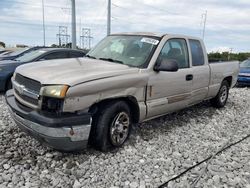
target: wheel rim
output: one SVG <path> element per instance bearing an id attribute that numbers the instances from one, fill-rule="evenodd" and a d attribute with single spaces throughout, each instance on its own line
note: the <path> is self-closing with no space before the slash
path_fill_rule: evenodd
<path id="1" fill-rule="evenodd" d="M 130 123 L 130 119 L 128 114 L 124 112 L 119 112 L 115 117 L 113 121 L 110 129 L 110 133 L 111 141 L 113 145 L 118 146 L 123 144 L 127 137 L 128 136 Z"/>
<path id="2" fill-rule="evenodd" d="M 220 98 L 221 102 L 224 103 L 226 101 L 228 93 L 227 91 L 227 87 L 225 86 L 224 85 L 221 89 L 221 93 Z"/>

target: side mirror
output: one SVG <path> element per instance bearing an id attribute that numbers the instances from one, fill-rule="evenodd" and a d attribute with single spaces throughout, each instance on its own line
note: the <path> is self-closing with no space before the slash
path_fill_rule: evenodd
<path id="1" fill-rule="evenodd" d="M 176 72 L 178 71 L 178 64 L 176 60 L 175 60 L 169 59 L 171 60 L 163 60 L 156 64 L 154 68 L 154 70 L 158 72 L 161 71 Z"/>

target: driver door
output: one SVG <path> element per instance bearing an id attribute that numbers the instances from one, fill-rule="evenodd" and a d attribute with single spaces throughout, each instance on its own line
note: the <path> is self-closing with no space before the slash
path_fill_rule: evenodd
<path id="1" fill-rule="evenodd" d="M 190 99 L 192 86 L 192 68 L 190 68 L 190 63 L 188 50 L 187 43 L 186 39 L 182 38 L 174 38 L 168 40 L 165 44 L 161 51 L 157 60 L 157 63 L 163 60 L 176 60 L 178 64 L 179 70 L 176 72 L 167 72 L 163 71 L 155 72 L 150 77 L 148 83 L 147 96 L 147 100 L 146 98 L 148 109 L 147 118 L 151 118 L 165 114 L 184 108 L 188 105 Z"/>

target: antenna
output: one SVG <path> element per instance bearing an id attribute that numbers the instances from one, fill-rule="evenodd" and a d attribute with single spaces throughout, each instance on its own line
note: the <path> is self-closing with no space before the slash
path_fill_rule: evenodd
<path id="1" fill-rule="evenodd" d="M 202 18 L 204 18 L 204 22 L 202 35 L 203 41 L 205 37 L 205 33 L 207 18 L 207 9 L 206 11 L 203 15 L 202 13 Z"/>

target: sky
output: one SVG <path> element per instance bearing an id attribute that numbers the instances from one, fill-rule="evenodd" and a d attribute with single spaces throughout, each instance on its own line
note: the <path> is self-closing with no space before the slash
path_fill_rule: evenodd
<path id="1" fill-rule="evenodd" d="M 204 41 L 209 52 L 216 51 L 250 52 L 250 0 L 178 0 L 116 0 L 112 0 L 112 10 L 111 33 L 141 31 L 163 33 L 185 34 L 202 38 L 202 34 L 204 19 L 204 14 L 207 10 L 207 15 L 205 35 Z M 42 4 L 42 0 L 0 0 L 0 41 L 4 42 L 8 45 L 23 44 L 35 46 L 36 45 L 43 45 Z M 107 0 L 76 0 L 77 45 L 80 46 L 80 42 L 81 28 L 91 28 L 92 46 L 106 36 L 107 10 Z M 57 35 L 59 31 L 59 26 L 63 26 L 67 27 L 69 36 L 71 33 L 71 0 L 44 0 L 45 8 L 45 19 L 46 45 L 58 44 Z"/>

